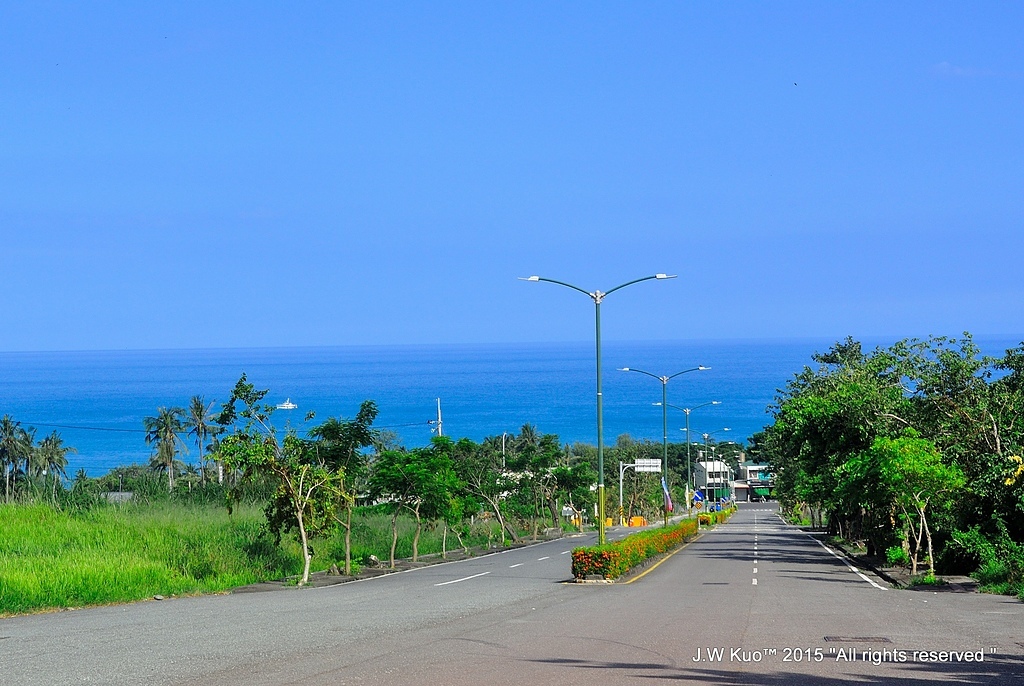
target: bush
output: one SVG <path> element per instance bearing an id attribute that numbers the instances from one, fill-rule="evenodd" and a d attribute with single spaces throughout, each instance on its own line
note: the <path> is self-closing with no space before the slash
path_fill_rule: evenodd
<path id="1" fill-rule="evenodd" d="M 959 531 L 953 533 L 952 540 L 947 543 L 945 554 L 949 557 L 974 562 L 976 567 L 972 575 L 980 582 L 981 590 L 991 593 L 1018 595 L 1024 595 L 1024 545 L 1013 541 L 1003 528 L 991 541 L 975 527 L 965 532 Z"/>
<path id="2" fill-rule="evenodd" d="M 580 579 L 593 575 L 598 575 L 609 580 L 618 578 L 634 567 L 655 556 L 679 546 L 697 533 L 697 520 L 687 519 L 672 527 L 647 530 L 639 532 L 619 541 L 595 546 L 577 548 L 572 551 L 572 571 L 575 578 Z M 702 523 L 725 521 L 733 510 L 700 514 Z"/>
<path id="3" fill-rule="evenodd" d="M 930 574 L 926 574 L 914 577 L 909 581 L 909 585 L 913 587 L 916 586 L 935 586 L 944 585 L 946 581 Z"/>
<path id="4" fill-rule="evenodd" d="M 894 546 L 886 549 L 886 557 L 887 563 L 891 566 L 896 566 L 905 567 L 910 565 L 911 561 L 907 552 L 900 546 Z"/>
<path id="5" fill-rule="evenodd" d="M 714 525 L 725 521 L 734 513 L 736 508 L 727 508 L 727 509 L 720 511 L 702 513 L 698 515 L 698 520 L 701 525 Z"/>

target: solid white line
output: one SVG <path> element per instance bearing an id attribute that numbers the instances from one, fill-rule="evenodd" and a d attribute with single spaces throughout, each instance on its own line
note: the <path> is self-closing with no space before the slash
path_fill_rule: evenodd
<path id="1" fill-rule="evenodd" d="M 523 565 L 525 563 L 518 563 L 516 564 L 512 565 L 508 568 L 515 568 Z"/>
<path id="2" fill-rule="evenodd" d="M 490 574 L 489 571 L 458 579 L 449 581 L 441 583 L 435 584 L 433 586 L 442 586 L 452 584 Z"/>
<path id="3" fill-rule="evenodd" d="M 819 540 L 809 534 L 805 534 L 817 543 L 829 553 L 846 564 L 848 568 L 870 584 L 870 585 L 879 590 L 889 590 L 881 586 L 852 566 L 848 564 L 845 558 L 829 548 Z"/>
<path id="4" fill-rule="evenodd" d="M 537 561 L 542 561 L 548 559 L 549 559 L 550 556 L 545 556 L 537 559 L 539 560 Z"/>

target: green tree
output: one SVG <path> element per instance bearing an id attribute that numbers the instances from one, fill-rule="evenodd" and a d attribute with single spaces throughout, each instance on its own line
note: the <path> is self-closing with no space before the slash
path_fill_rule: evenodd
<path id="1" fill-rule="evenodd" d="M 275 486 L 275 492 L 265 510 L 268 526 L 279 540 L 283 531 L 294 530 L 302 550 L 303 570 L 299 586 L 308 584 L 312 556 L 310 538 L 327 530 L 334 520 L 334 511 L 344 475 L 342 470 L 330 470 L 317 459 L 316 448 L 311 441 L 303 440 L 290 431 L 279 441 L 276 429 L 270 420 L 274 407 L 262 402 L 268 391 L 256 389 L 243 374 L 234 388 L 228 402 L 224 404 L 216 421 L 223 427 L 233 426 L 234 431 L 218 442 L 217 457 L 229 470 L 240 472 L 244 480 L 269 479 Z M 229 504 L 238 498 L 240 485 L 236 484 L 229 492 Z"/>
<path id="2" fill-rule="evenodd" d="M 5 415 L 0 421 L 0 463 L 3 467 L 5 475 L 5 500 L 9 502 L 12 494 L 12 486 L 16 486 L 19 477 L 28 471 L 28 463 L 32 453 L 33 433 L 24 428 L 9 415 Z"/>
<path id="3" fill-rule="evenodd" d="M 55 500 L 57 487 L 60 480 L 67 477 L 66 468 L 68 463 L 67 454 L 77 452 L 74 447 L 65 445 L 60 434 L 55 430 L 45 437 L 40 443 L 36 450 L 37 460 L 41 468 L 42 474 L 52 478 L 52 495 Z"/>
<path id="4" fill-rule="evenodd" d="M 871 355 L 864 354 L 858 342 L 848 339 L 813 357 L 819 365 L 816 369 L 806 368 L 794 378 L 780 394 L 773 409 L 774 421 L 762 434 L 758 447 L 773 466 L 777 476 L 776 490 L 783 507 L 792 510 L 807 509 L 818 526 L 827 515 L 830 529 L 843 535 L 871 530 L 873 523 L 866 521 L 860 509 L 847 507 L 839 488 L 838 471 L 851 457 L 868 449 L 877 436 L 895 436 L 910 423 L 907 417 L 911 409 L 904 381 L 908 366 L 906 350 L 897 346 L 889 351 L 877 350 Z"/>
<path id="5" fill-rule="evenodd" d="M 879 471 L 883 481 L 893 492 L 895 502 L 906 521 L 911 525 L 907 527 L 914 543 L 912 551 L 912 574 L 916 574 L 918 560 L 920 556 L 923 536 L 927 543 L 927 555 L 930 577 L 935 575 L 933 540 L 929 519 L 929 508 L 939 504 L 940 499 L 952 497 L 964 487 L 965 479 L 958 466 L 946 464 L 933 443 L 920 437 L 916 432 L 908 431 L 906 435 L 895 439 L 881 437 L 876 440 L 871 449 L 872 456 L 881 464 Z"/>
<path id="6" fill-rule="evenodd" d="M 413 561 L 418 560 L 418 544 L 424 516 L 442 518 L 452 509 L 458 482 L 450 457 L 451 441 L 445 437 L 436 437 L 431 447 L 406 451 L 386 451 L 376 460 L 369 483 L 371 492 L 377 500 L 390 503 L 392 507 L 392 543 L 390 551 L 390 566 L 394 568 L 397 543 L 397 522 L 402 509 L 407 510 L 414 516 L 416 523 L 413 545 Z"/>
<path id="7" fill-rule="evenodd" d="M 194 437 L 198 453 L 197 457 L 202 471 L 201 479 L 205 484 L 206 476 L 206 462 L 204 456 L 204 443 L 214 435 L 219 428 L 214 421 L 211 412 L 214 402 L 207 403 L 202 396 L 196 395 L 191 398 L 184 421 L 184 426 L 187 431 L 187 435 Z M 218 464 L 218 483 L 223 483 L 223 474 L 222 469 Z"/>
<path id="8" fill-rule="evenodd" d="M 503 508 L 506 498 L 520 488 L 521 475 L 508 467 L 509 454 L 502 455 L 499 442 L 488 440 L 482 445 L 478 445 L 468 439 L 461 439 L 453 445 L 451 451 L 454 467 L 467 492 L 481 502 L 486 504 L 498 522 L 503 546 L 506 541 L 506 533 L 514 542 L 519 540 L 518 532 L 506 519 Z"/>
<path id="9" fill-rule="evenodd" d="M 319 461 L 327 468 L 341 474 L 337 487 L 339 502 L 335 512 L 335 518 L 344 531 L 344 574 L 351 575 L 351 550 L 352 516 L 359 493 L 365 487 L 368 474 L 368 459 L 363 450 L 375 444 L 377 436 L 372 427 L 372 422 L 377 418 L 378 410 L 374 401 L 368 400 L 362 403 L 354 419 L 330 418 L 310 431 L 309 435 L 315 440 L 315 448 Z"/>
<path id="10" fill-rule="evenodd" d="M 146 433 L 145 439 L 147 444 L 152 446 L 154 452 L 151 461 L 151 467 L 156 470 L 166 470 L 168 477 L 168 492 L 173 491 L 175 472 L 177 468 L 176 459 L 179 447 L 186 448 L 179 434 L 184 431 L 184 409 L 179 407 L 160 407 L 156 416 L 144 418 L 143 422 Z"/>

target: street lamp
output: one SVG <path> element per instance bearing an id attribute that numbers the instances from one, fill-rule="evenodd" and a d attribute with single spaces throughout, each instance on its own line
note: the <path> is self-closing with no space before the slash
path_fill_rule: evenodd
<path id="1" fill-rule="evenodd" d="M 685 408 L 669 404 L 668 406 L 683 411 L 686 416 L 686 428 L 682 430 L 686 431 L 687 447 L 687 478 L 688 484 L 692 482 L 692 468 L 690 446 L 690 439 L 689 416 L 692 411 L 707 406 L 719 405 L 722 401 L 710 401 L 695 406 L 691 408 Z"/>
<path id="2" fill-rule="evenodd" d="M 604 473 L 603 426 L 602 370 L 600 306 L 605 297 L 616 291 L 636 283 L 655 279 L 660 280 L 675 278 L 677 276 L 660 273 L 623 283 L 605 292 L 598 290 L 591 292 L 577 286 L 564 282 L 537 276 L 518 277 L 522 280 L 534 282 L 548 282 L 575 290 L 591 298 L 595 304 L 596 356 L 596 373 L 597 387 L 596 394 L 597 416 L 598 465 L 598 494 L 599 516 L 598 544 L 604 544 L 606 540 L 605 533 L 605 496 Z"/>
<path id="3" fill-rule="evenodd" d="M 731 429 L 727 427 L 713 431 L 702 434 L 704 440 L 705 448 L 705 459 L 707 459 L 708 449 L 708 438 L 716 433 L 730 431 Z M 707 469 L 705 471 L 705 485 L 707 490 L 708 484 L 708 479 L 709 477 Z"/>
<path id="4" fill-rule="evenodd" d="M 667 471 L 668 466 L 667 455 L 667 424 L 667 410 L 669 406 L 667 402 L 667 384 L 669 380 L 676 377 L 689 372 L 709 370 L 710 367 L 699 365 L 697 367 L 686 369 L 671 375 L 665 375 L 659 376 L 644 370 L 626 367 L 618 369 L 619 371 L 640 373 L 660 381 L 662 385 L 663 393 L 663 399 L 661 404 L 663 408 L 663 464 L 662 468 Z M 665 521 L 667 526 L 668 513 L 666 504 Z"/>

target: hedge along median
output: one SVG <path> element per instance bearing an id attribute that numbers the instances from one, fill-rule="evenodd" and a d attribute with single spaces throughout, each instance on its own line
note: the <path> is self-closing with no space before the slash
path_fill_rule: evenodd
<path id="1" fill-rule="evenodd" d="M 676 548 L 697 534 L 698 528 L 696 519 L 687 519 L 671 527 L 647 530 L 628 536 L 622 540 L 595 546 L 577 548 L 572 551 L 572 574 L 577 579 L 583 579 L 596 574 L 606 580 L 614 580 L 651 558 Z M 728 510 L 720 512 L 702 514 L 701 523 L 709 523 L 709 518 L 715 523 L 725 521 L 734 510 Z"/>

